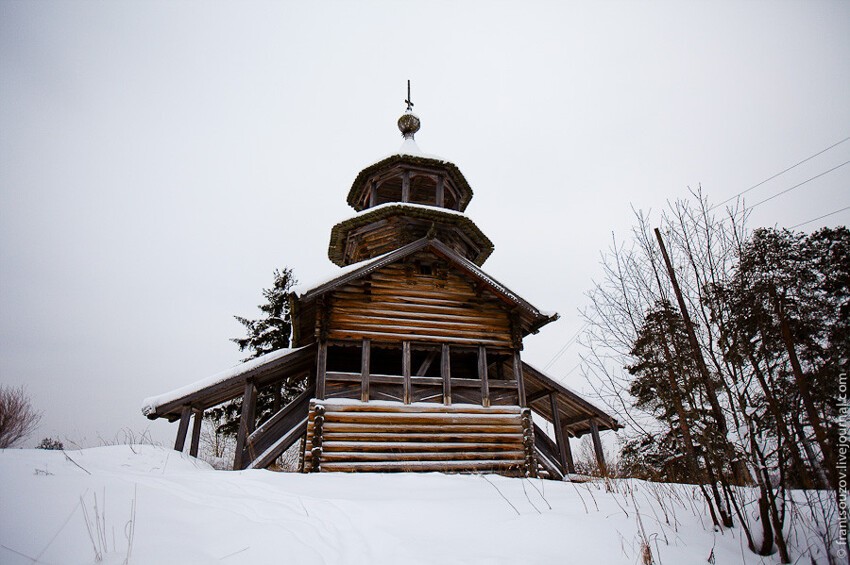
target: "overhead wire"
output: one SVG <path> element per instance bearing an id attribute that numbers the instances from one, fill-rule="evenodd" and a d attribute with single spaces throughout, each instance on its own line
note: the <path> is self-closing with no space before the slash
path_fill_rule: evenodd
<path id="1" fill-rule="evenodd" d="M 777 197 L 787 193 L 814 180 L 834 171 L 850 163 L 850 159 L 830 169 L 812 177 L 804 181 L 771 196 L 749 207 L 751 209 L 753 209 L 760 205 L 765 203 Z"/>
<path id="2" fill-rule="evenodd" d="M 806 221 L 802 222 L 790 227 L 789 229 L 793 229 L 825 218 L 839 213 L 845 211 L 850 210 L 850 206 L 848 206 L 834 211 Z"/>
<path id="3" fill-rule="evenodd" d="M 709 211 L 710 211 L 731 201 L 770 181 L 806 162 L 847 141 L 850 140 L 850 135 L 841 140 L 818 152 L 779 172 L 764 180 L 740 192 L 712 207 Z"/>
<path id="4" fill-rule="evenodd" d="M 550 360 L 543 368 L 544 371 L 548 370 L 567 350 L 577 339 L 580 334 L 587 326 L 589 322 L 585 322 L 567 341 L 563 346 Z"/>

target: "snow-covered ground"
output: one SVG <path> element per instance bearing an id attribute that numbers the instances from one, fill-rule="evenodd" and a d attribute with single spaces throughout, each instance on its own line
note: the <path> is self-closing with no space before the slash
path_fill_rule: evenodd
<path id="1" fill-rule="evenodd" d="M 91 564 L 100 551 L 106 564 L 124 563 L 128 554 L 130 564 L 420 564 L 641 564 L 642 539 L 648 542 L 655 563 L 676 565 L 713 563 L 778 563 L 778 557 L 761 558 L 749 552 L 738 528 L 716 533 L 704 515 L 701 500 L 691 487 L 660 485 L 636 481 L 595 482 L 582 484 L 469 475 L 415 474 L 288 474 L 259 470 L 236 472 L 215 471 L 205 463 L 162 447 L 120 445 L 74 451 L 0 450 L 0 564 Z M 799 558 L 802 546 L 819 543 L 800 519 L 791 552 Z M 827 562 L 822 552 L 815 562 Z"/>

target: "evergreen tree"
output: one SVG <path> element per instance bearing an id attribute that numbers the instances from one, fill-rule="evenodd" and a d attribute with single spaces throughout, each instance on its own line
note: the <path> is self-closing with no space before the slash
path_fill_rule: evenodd
<path id="1" fill-rule="evenodd" d="M 291 269 L 285 267 L 274 271 L 273 287 L 261 290 L 266 302 L 258 306 L 263 315 L 257 319 L 250 319 L 239 316 L 234 316 L 237 321 L 245 327 L 247 335 L 241 338 L 231 338 L 241 351 L 250 353 L 243 361 L 247 361 L 278 350 L 289 347 L 291 334 L 291 316 L 288 294 L 297 281 Z M 258 394 L 256 412 L 257 426 L 272 416 L 276 408 L 284 406 L 304 390 L 306 383 L 301 380 L 285 380 L 280 387 L 274 385 L 261 389 Z M 216 433 L 233 437 L 237 434 L 242 408 L 242 401 L 240 397 L 207 411 L 205 418 L 215 425 Z"/>

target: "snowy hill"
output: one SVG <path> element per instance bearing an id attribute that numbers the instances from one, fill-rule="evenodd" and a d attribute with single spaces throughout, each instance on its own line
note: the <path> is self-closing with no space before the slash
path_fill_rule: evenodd
<path id="1" fill-rule="evenodd" d="M 130 564 L 405 564 L 516 564 L 587 563 L 631 565 L 642 562 L 643 540 L 647 541 L 655 563 L 676 564 L 730 563 L 777 563 L 777 557 L 761 558 L 749 552 L 738 528 L 715 533 L 693 488 L 632 481 L 570 483 L 485 476 L 426 474 L 285 474 L 259 470 L 239 472 L 215 471 L 204 463 L 163 447 L 121 445 L 74 451 L 0 450 L 0 563 L 90 564 L 100 551 L 106 564 L 124 563 L 129 553 Z M 800 521 L 791 540 L 794 557 L 800 556 L 800 548 L 818 543 Z"/>

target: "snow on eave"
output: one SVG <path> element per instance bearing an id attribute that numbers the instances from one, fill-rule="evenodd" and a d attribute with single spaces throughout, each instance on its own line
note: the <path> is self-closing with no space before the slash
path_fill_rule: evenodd
<path id="1" fill-rule="evenodd" d="M 283 358 L 303 349 L 304 347 L 292 349 L 288 348 L 283 348 L 239 364 L 235 366 L 195 382 L 162 394 L 145 398 L 142 403 L 142 412 L 145 416 L 154 415 L 159 407 L 239 376 L 264 365 Z"/>
<path id="2" fill-rule="evenodd" d="M 337 267 L 332 273 L 328 273 L 322 276 L 317 276 L 305 283 L 300 283 L 291 289 L 290 293 L 300 298 L 312 291 L 334 281 L 338 278 L 344 276 L 357 270 L 379 262 L 391 254 L 398 250 L 394 250 L 387 253 L 356 263 L 351 264 L 344 267 Z"/>

